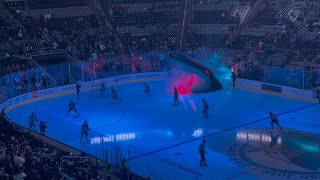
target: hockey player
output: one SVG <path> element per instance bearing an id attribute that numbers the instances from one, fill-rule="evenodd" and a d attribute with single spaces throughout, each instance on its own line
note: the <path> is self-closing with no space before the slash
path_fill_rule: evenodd
<path id="1" fill-rule="evenodd" d="M 5 123 L 11 122 L 10 121 L 10 120 L 6 113 L 6 108 L 3 108 L 0 113 L 0 124 Z"/>
<path id="2" fill-rule="evenodd" d="M 76 88 L 77 100 L 81 99 L 80 98 L 80 90 L 81 86 L 78 82 L 76 85 Z"/>
<path id="3" fill-rule="evenodd" d="M 200 162 L 200 166 L 203 166 L 204 163 L 204 166 L 207 166 L 206 161 L 205 155 L 206 153 L 205 147 L 206 141 L 204 138 L 202 142 L 199 146 L 199 153 L 201 158 Z"/>
<path id="4" fill-rule="evenodd" d="M 41 134 L 45 136 L 45 133 L 47 126 L 45 121 L 40 121 L 39 125 L 40 133 Z"/>
<path id="5" fill-rule="evenodd" d="M 202 112 L 204 116 L 204 118 L 208 118 L 208 110 L 209 106 L 208 108 L 208 103 L 204 98 L 202 99 L 203 105 L 203 111 Z"/>
<path id="6" fill-rule="evenodd" d="M 3 107 L 0 113 L 0 120 L 2 121 L 6 120 L 6 111 L 5 113 L 6 109 L 4 108 Z"/>
<path id="7" fill-rule="evenodd" d="M 147 96 L 152 96 L 151 90 L 150 86 L 146 83 L 144 83 L 145 89 L 144 90 Z"/>
<path id="8" fill-rule="evenodd" d="M 231 80 L 232 78 L 232 86 L 235 87 L 235 84 L 237 76 L 236 75 L 234 71 L 232 71 Z"/>
<path id="9" fill-rule="evenodd" d="M 69 103 L 68 107 L 68 111 L 66 115 L 67 116 L 70 112 L 71 111 L 75 111 L 73 112 L 77 113 L 78 116 L 80 116 L 80 115 L 77 110 L 75 103 L 72 99 Z"/>
<path id="10" fill-rule="evenodd" d="M 174 105 L 177 105 L 178 104 L 178 100 L 179 96 L 178 91 L 176 87 L 174 87 Z"/>
<path id="11" fill-rule="evenodd" d="M 282 129 L 282 128 L 279 124 L 277 116 L 273 113 L 271 112 L 269 112 L 270 118 L 270 122 L 272 130 L 273 128 L 273 124 L 277 124 L 280 129 Z"/>
<path id="12" fill-rule="evenodd" d="M 33 111 L 29 117 L 29 128 L 31 129 L 35 128 L 35 123 L 39 121 L 38 120 L 34 112 Z"/>
<path id="13" fill-rule="evenodd" d="M 271 141 L 269 145 L 269 149 L 270 147 L 272 149 L 277 143 L 279 138 L 279 134 L 275 135 L 272 133 L 270 135 Z"/>
<path id="14" fill-rule="evenodd" d="M 100 87 L 100 94 L 101 96 L 105 96 L 106 94 L 105 95 L 106 91 L 106 87 L 105 83 L 102 83 Z"/>
<path id="15" fill-rule="evenodd" d="M 85 135 L 86 141 L 88 141 L 88 135 L 90 130 L 91 132 L 91 129 L 90 129 L 88 124 L 86 119 L 81 127 L 81 135 L 80 142 L 81 144 L 84 138 Z"/>
<path id="16" fill-rule="evenodd" d="M 111 87 L 112 99 L 114 104 L 117 100 L 120 100 L 120 98 L 119 98 L 117 90 L 115 88 Z"/>

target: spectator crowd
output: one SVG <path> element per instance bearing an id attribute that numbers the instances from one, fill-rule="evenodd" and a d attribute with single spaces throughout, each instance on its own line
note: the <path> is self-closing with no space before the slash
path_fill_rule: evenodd
<path id="1" fill-rule="evenodd" d="M 86 161 L 82 160 L 86 158 L 86 154 L 79 154 L 73 155 L 69 152 L 63 151 L 53 146 L 43 142 L 29 131 L 20 129 L 17 125 L 13 124 L 7 116 L 4 108 L 0 115 L 0 149 L 1 153 L 0 160 L 0 178 L 3 179 L 27 180 L 62 179 L 73 179 L 77 180 L 100 179 L 100 178 L 95 169 L 88 165 Z"/>

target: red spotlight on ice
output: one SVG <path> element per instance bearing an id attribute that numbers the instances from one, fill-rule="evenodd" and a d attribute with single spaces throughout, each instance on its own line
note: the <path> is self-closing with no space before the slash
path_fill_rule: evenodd
<path id="1" fill-rule="evenodd" d="M 177 89 L 179 94 L 182 94 L 187 95 L 192 93 L 192 88 L 196 87 L 200 84 L 203 83 L 200 77 L 195 74 L 187 74 L 183 73 L 179 79 L 178 78 L 176 82 L 173 83 L 176 84 Z"/>
<path id="2" fill-rule="evenodd" d="M 179 78 L 179 82 L 177 87 L 179 94 L 191 94 L 191 89 L 194 84 L 194 74 L 188 75 L 184 74 L 180 80 Z"/>

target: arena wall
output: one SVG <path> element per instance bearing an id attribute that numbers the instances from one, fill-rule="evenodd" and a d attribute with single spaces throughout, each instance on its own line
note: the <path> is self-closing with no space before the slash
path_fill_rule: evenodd
<path id="1" fill-rule="evenodd" d="M 6 107 L 7 111 L 9 111 L 19 106 L 41 100 L 47 99 L 74 94 L 75 94 L 75 84 L 70 84 L 72 85 L 68 85 L 50 88 L 42 90 L 35 91 L 17 96 L 6 101 L 1 104 L 0 108 Z M 105 83 L 109 86 L 116 86 L 133 83 L 153 81 L 157 81 L 164 80 L 172 76 L 172 73 L 169 71 L 165 72 L 152 72 L 144 73 L 130 74 L 118 76 L 111 77 L 97 80 L 89 81 L 80 83 L 82 87 L 81 88 L 81 92 L 90 91 L 93 85 Z"/>
<path id="2" fill-rule="evenodd" d="M 317 102 L 318 100 L 316 97 L 316 92 L 310 90 L 306 90 L 277 85 L 256 81 L 238 78 L 237 77 L 236 84 L 239 87 L 255 90 L 281 95 Z M 0 108 L 6 107 L 8 111 L 19 106 L 37 101 L 66 95 L 75 94 L 75 84 L 51 88 L 32 92 L 20 95 L 10 99 L 0 104 Z M 172 72 L 150 72 L 148 73 L 141 73 L 124 75 L 112 77 L 91 81 L 81 83 L 82 87 L 82 91 L 90 91 L 93 85 L 104 83 L 108 84 L 110 86 L 115 86 L 127 84 L 134 83 L 149 81 L 157 81 L 164 80 L 172 76 Z"/>
<path id="3" fill-rule="evenodd" d="M 238 78 L 236 80 L 236 86 L 239 87 L 249 89 L 266 92 L 290 97 L 314 102 L 318 102 L 317 96 L 315 91 L 300 89 L 284 86 L 275 85 L 273 84 L 256 81 Z"/>

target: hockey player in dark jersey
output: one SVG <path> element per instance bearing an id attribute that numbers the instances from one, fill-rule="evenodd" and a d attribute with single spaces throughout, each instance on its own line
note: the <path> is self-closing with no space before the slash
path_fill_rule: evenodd
<path id="1" fill-rule="evenodd" d="M 46 122 L 44 121 L 40 121 L 39 124 L 40 134 L 45 135 L 46 130 L 47 126 Z"/>
<path id="2" fill-rule="evenodd" d="M 200 166 L 207 166 L 206 159 L 205 154 L 206 156 L 206 149 L 205 147 L 206 141 L 204 138 L 202 142 L 199 146 L 199 154 L 201 158 L 200 162 Z"/>
<path id="3" fill-rule="evenodd" d="M 29 117 L 29 125 L 30 129 L 31 129 L 35 128 L 35 124 L 38 120 L 38 118 L 36 116 L 34 112 L 33 111 Z"/>
<path id="4" fill-rule="evenodd" d="M 279 138 L 279 134 L 274 135 L 272 132 L 270 135 L 271 141 L 269 145 L 269 149 L 270 147 L 272 149 L 277 143 Z"/>
<path id="5" fill-rule="evenodd" d="M 270 122 L 272 130 L 273 128 L 273 124 L 279 125 L 278 126 L 281 130 L 282 128 L 279 123 L 278 120 L 277 116 L 273 113 L 271 112 L 269 112 L 270 118 Z"/>
<path id="6" fill-rule="evenodd" d="M 84 139 L 84 136 L 87 142 L 88 140 L 88 135 L 91 130 L 89 127 L 88 122 L 86 121 L 84 121 L 83 125 L 81 127 L 81 132 L 80 143 L 82 143 Z"/>
<path id="7" fill-rule="evenodd" d="M 208 110 L 209 106 L 208 108 L 208 103 L 204 98 L 202 99 L 203 105 L 203 111 L 202 112 L 204 116 L 204 118 L 208 118 Z"/>
<path id="8" fill-rule="evenodd" d="M 102 83 L 100 87 L 100 95 L 102 96 L 106 96 L 106 87 L 105 83 Z"/>
<path id="9" fill-rule="evenodd" d="M 232 82 L 232 86 L 235 87 L 235 84 L 237 77 L 236 73 L 235 73 L 233 69 L 231 76 Z"/>
<path id="10" fill-rule="evenodd" d="M 144 83 L 145 89 L 144 90 L 147 96 L 152 96 L 151 90 L 150 86 L 146 83 Z"/>
<path id="11" fill-rule="evenodd" d="M 81 86 L 78 82 L 76 85 L 76 88 L 77 100 L 81 99 L 80 98 L 80 90 Z"/>
<path id="12" fill-rule="evenodd" d="M 179 103 L 178 100 L 179 96 L 178 91 L 176 87 L 174 87 L 174 105 L 177 105 Z"/>
<path id="13" fill-rule="evenodd" d="M 77 113 L 78 116 L 80 116 L 80 115 L 77 110 L 75 103 L 73 100 L 71 100 L 68 105 L 68 111 L 66 115 L 67 116 L 71 111 L 75 111 L 73 112 Z"/>
<path id="14" fill-rule="evenodd" d="M 113 103 L 114 103 L 118 100 L 120 100 L 120 98 L 119 98 L 117 90 L 115 88 L 111 87 L 111 92 Z"/>
<path id="15" fill-rule="evenodd" d="M 0 121 L 4 121 L 7 117 L 6 116 L 6 109 L 4 108 L 3 107 L 0 113 Z"/>

